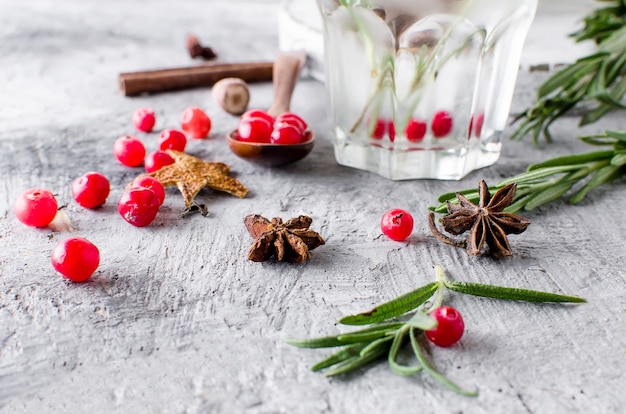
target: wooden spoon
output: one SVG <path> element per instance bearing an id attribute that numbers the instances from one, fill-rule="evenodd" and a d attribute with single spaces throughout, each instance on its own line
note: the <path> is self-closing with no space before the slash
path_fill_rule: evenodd
<path id="1" fill-rule="evenodd" d="M 301 143 L 289 145 L 240 141 L 236 130 L 227 134 L 227 141 L 232 151 L 238 156 L 249 161 L 260 165 L 272 167 L 288 164 L 302 159 L 312 150 L 314 143 L 314 136 L 310 130 L 306 131 L 306 138 Z M 305 52 L 281 52 L 277 57 L 274 63 L 273 70 L 274 100 L 267 112 L 274 117 L 289 111 L 292 95 L 306 57 Z"/>

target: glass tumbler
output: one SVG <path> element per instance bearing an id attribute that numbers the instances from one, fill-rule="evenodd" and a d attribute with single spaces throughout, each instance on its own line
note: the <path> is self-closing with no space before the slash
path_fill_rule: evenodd
<path id="1" fill-rule="evenodd" d="M 325 80 L 329 98 L 333 129 L 335 158 L 339 164 L 373 172 L 393 180 L 424 179 L 458 180 L 474 170 L 494 164 L 500 156 L 503 131 L 507 123 L 523 45 L 537 7 L 537 0 L 317 0 L 323 23 Z"/>

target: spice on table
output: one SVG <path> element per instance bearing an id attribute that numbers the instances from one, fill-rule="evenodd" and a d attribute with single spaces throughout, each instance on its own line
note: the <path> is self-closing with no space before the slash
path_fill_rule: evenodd
<path id="1" fill-rule="evenodd" d="M 516 182 L 511 183 L 497 191 L 492 197 L 484 180 L 481 180 L 478 187 L 479 197 L 478 206 L 461 194 L 457 193 L 458 204 L 447 202 L 446 206 L 449 214 L 439 219 L 445 231 L 454 235 L 460 235 L 469 230 L 469 234 L 466 239 L 457 241 L 441 233 L 435 224 L 433 211 L 429 213 L 429 226 L 434 236 L 442 242 L 458 247 L 465 248 L 470 255 L 479 255 L 485 242 L 489 247 L 492 254 L 497 257 L 504 257 L 513 255 L 508 241 L 507 234 L 519 234 L 525 231 L 530 222 L 522 217 L 503 211 L 506 207 L 512 204 L 516 189 Z"/>
<path id="2" fill-rule="evenodd" d="M 201 189 L 207 186 L 215 190 L 222 191 L 241 198 L 245 197 L 249 190 L 235 178 L 228 176 L 229 168 L 226 164 L 219 162 L 209 162 L 188 154 L 172 150 L 165 151 L 174 158 L 174 163 L 166 166 L 150 174 L 165 186 L 169 186 L 176 185 L 182 194 L 187 210 L 191 209 L 194 199 Z"/>
<path id="3" fill-rule="evenodd" d="M 309 260 L 311 256 L 310 251 L 326 243 L 317 232 L 309 228 L 312 222 L 310 217 L 302 215 L 291 219 L 284 223 L 281 218 L 273 218 L 271 221 L 257 214 L 252 214 L 245 217 L 244 223 L 249 233 L 255 240 L 248 253 L 248 259 L 256 262 L 267 261 L 274 255 L 277 260 L 298 263 Z"/>
<path id="4" fill-rule="evenodd" d="M 119 85 L 121 93 L 125 96 L 134 96 L 146 93 L 153 93 L 211 86 L 222 78 L 237 77 L 249 82 L 257 82 L 270 81 L 272 78 L 273 62 L 250 62 L 215 64 L 206 64 L 195 66 L 122 73 L 119 76 Z"/>
<path id="5" fill-rule="evenodd" d="M 191 33 L 186 36 L 186 43 L 187 49 L 191 58 L 201 58 L 207 60 L 216 59 L 217 55 L 212 48 L 205 46 L 201 44 L 198 37 L 194 34 Z"/>
<path id="6" fill-rule="evenodd" d="M 215 83 L 212 88 L 212 96 L 215 102 L 226 112 L 233 115 L 241 115 L 247 110 L 250 99 L 250 93 L 249 88 L 246 82 L 239 78 L 224 78 Z"/>

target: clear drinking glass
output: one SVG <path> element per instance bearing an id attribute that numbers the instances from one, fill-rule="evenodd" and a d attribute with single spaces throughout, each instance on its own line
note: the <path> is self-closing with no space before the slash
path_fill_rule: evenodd
<path id="1" fill-rule="evenodd" d="M 460 179 L 473 170 L 494 164 L 500 156 L 502 134 L 507 122 L 523 44 L 536 10 L 537 0 L 317 0 L 323 22 L 325 63 L 325 80 L 328 90 L 334 133 L 334 152 L 338 164 L 370 171 L 395 180 L 426 178 L 441 179 Z"/>

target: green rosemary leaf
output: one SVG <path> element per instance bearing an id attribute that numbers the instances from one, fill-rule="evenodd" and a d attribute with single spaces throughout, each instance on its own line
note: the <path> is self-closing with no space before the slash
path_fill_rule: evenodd
<path id="1" fill-rule="evenodd" d="M 575 182 L 567 180 L 566 181 L 560 182 L 541 191 L 533 195 L 525 204 L 524 209 L 528 211 L 536 208 L 550 202 L 558 199 L 571 189 Z"/>
<path id="2" fill-rule="evenodd" d="M 539 179 L 544 178 L 558 174 L 572 171 L 581 167 L 574 165 L 562 165 L 548 166 L 530 169 L 534 165 L 531 165 L 528 171 L 502 181 L 497 184 L 498 187 L 502 186 L 502 187 L 514 182 L 521 183 L 533 182 Z M 546 165 L 551 161 L 546 161 Z"/>
<path id="3" fill-rule="evenodd" d="M 438 325 L 438 321 L 424 312 L 418 311 L 406 322 L 406 325 L 415 328 L 422 330 L 430 330 L 436 328 Z"/>
<path id="4" fill-rule="evenodd" d="M 616 140 L 614 138 L 607 136 L 598 136 L 595 135 L 591 136 L 585 136 L 578 138 L 582 141 L 590 145 L 599 146 L 613 145 L 614 144 Z"/>
<path id="5" fill-rule="evenodd" d="M 367 345 L 363 343 L 359 343 L 348 346 L 322 360 L 318 362 L 310 368 L 310 370 L 316 372 L 347 360 L 348 359 L 359 356 L 360 351 Z"/>
<path id="6" fill-rule="evenodd" d="M 620 131 L 610 131 L 610 130 L 605 132 L 605 135 L 609 137 L 613 138 L 619 141 L 626 143 L 626 132 Z"/>
<path id="7" fill-rule="evenodd" d="M 407 325 L 406 329 L 402 329 L 398 331 L 394 337 L 393 342 L 389 351 L 388 356 L 388 364 L 392 372 L 397 375 L 402 376 L 410 376 L 420 372 L 424 368 L 420 365 L 416 365 L 412 366 L 402 365 L 397 362 L 397 356 L 403 343 L 404 338 L 409 330 L 409 328 Z"/>
<path id="8" fill-rule="evenodd" d="M 611 165 L 612 165 L 616 167 L 620 167 L 624 165 L 626 165 L 626 154 L 616 154 L 611 160 Z"/>
<path id="9" fill-rule="evenodd" d="M 557 89 L 562 88 L 564 84 L 569 83 L 587 73 L 591 73 L 598 64 L 609 52 L 598 52 L 596 53 L 579 59 L 574 63 L 565 67 L 557 72 L 540 85 L 537 92 L 539 99 L 551 93 Z"/>
<path id="10" fill-rule="evenodd" d="M 301 340 L 287 340 L 287 343 L 294 346 L 302 348 L 321 348 L 343 346 L 347 344 L 364 341 L 368 336 L 373 334 L 375 338 L 385 335 L 387 331 L 392 331 L 403 326 L 403 322 L 386 322 L 374 324 L 366 328 L 347 333 L 334 336 L 330 336 Z"/>
<path id="11" fill-rule="evenodd" d="M 416 308 L 426 302 L 434 293 L 438 286 L 438 282 L 432 282 L 415 290 L 400 296 L 390 301 L 377 306 L 370 310 L 359 314 L 347 316 L 340 319 L 339 323 L 347 325 L 364 325 L 379 322 L 391 318 L 399 316 Z"/>
<path id="12" fill-rule="evenodd" d="M 529 194 L 521 197 L 516 197 L 516 201 L 507 207 L 502 211 L 506 212 L 516 214 L 524 210 L 526 204 L 530 199 L 532 196 Z"/>
<path id="13" fill-rule="evenodd" d="M 388 351 L 390 346 L 388 342 L 384 342 L 374 348 L 366 355 L 352 357 L 344 361 L 331 370 L 326 372 L 324 376 L 334 376 L 348 373 L 364 366 L 384 356 Z"/>
<path id="14" fill-rule="evenodd" d="M 583 116 L 580 122 L 580 126 L 588 125 L 595 122 L 602 117 L 615 108 L 617 106 L 603 102 L 594 109 Z M 616 101 L 621 101 L 626 93 L 626 76 L 623 76 L 619 82 L 614 86 L 610 93 L 611 98 Z M 625 47 L 626 50 L 626 44 Z"/>
<path id="15" fill-rule="evenodd" d="M 582 303 L 587 301 L 582 298 L 574 296 L 563 295 L 546 292 L 514 288 L 466 282 L 445 281 L 445 286 L 451 290 L 461 293 L 484 297 L 507 300 L 514 300 L 532 302 L 549 302 L 572 303 Z"/>
<path id="16" fill-rule="evenodd" d="M 619 177 L 620 175 L 618 166 L 608 165 L 598 170 L 597 170 L 589 181 L 569 199 L 569 204 L 576 204 L 583 200 L 588 192 L 597 187 L 601 185 L 609 182 Z"/>
<path id="17" fill-rule="evenodd" d="M 465 196 L 469 199 L 477 198 L 478 197 L 478 193 L 476 189 L 465 189 L 467 190 L 463 190 L 455 192 L 451 192 L 443 194 L 438 197 L 438 201 L 440 202 L 444 202 L 451 199 L 456 197 L 457 193 L 461 194 Z M 491 187 L 490 190 L 491 192 Z"/>
<path id="18" fill-rule="evenodd" d="M 624 68 L 626 64 L 626 53 L 618 53 L 617 59 L 610 62 L 610 67 L 607 73 L 606 78 L 608 83 L 612 83 L 624 72 Z"/>
<path id="19" fill-rule="evenodd" d="M 370 353 L 371 352 L 375 352 L 378 347 L 387 342 L 389 342 L 393 340 L 394 336 L 390 335 L 387 336 L 371 342 L 361 350 L 359 354 L 360 356 L 364 356 Z"/>
<path id="20" fill-rule="evenodd" d="M 476 397 L 478 395 L 478 391 L 473 391 L 465 390 L 437 371 L 426 359 L 417 341 L 414 330 L 412 328 L 409 333 L 411 345 L 415 355 L 425 371 L 429 373 L 432 377 L 447 388 L 461 395 L 472 397 Z"/>
<path id="21" fill-rule="evenodd" d="M 291 345 L 301 348 L 319 348 L 334 347 L 346 345 L 346 342 L 339 341 L 338 336 L 326 336 L 328 337 L 323 337 L 301 340 L 287 340 L 286 342 Z"/>
<path id="22" fill-rule="evenodd" d="M 597 151 L 579 154 L 570 155 L 553 158 L 543 162 L 530 165 L 527 171 L 542 170 L 549 167 L 564 167 L 563 171 L 567 171 L 568 168 L 572 168 L 574 164 L 581 164 L 611 158 L 614 153 L 612 150 L 605 150 L 601 151 Z"/>
<path id="23" fill-rule="evenodd" d="M 385 324 L 377 325 L 371 328 L 340 335 L 337 338 L 340 342 L 345 343 L 370 342 L 371 341 L 385 336 L 404 325 L 401 321 L 397 323 L 389 323 Z"/>
<path id="24" fill-rule="evenodd" d="M 583 115 L 579 124 L 581 126 L 588 125 L 594 123 L 612 110 L 613 106 L 606 104 L 602 103 L 592 110 Z"/>

